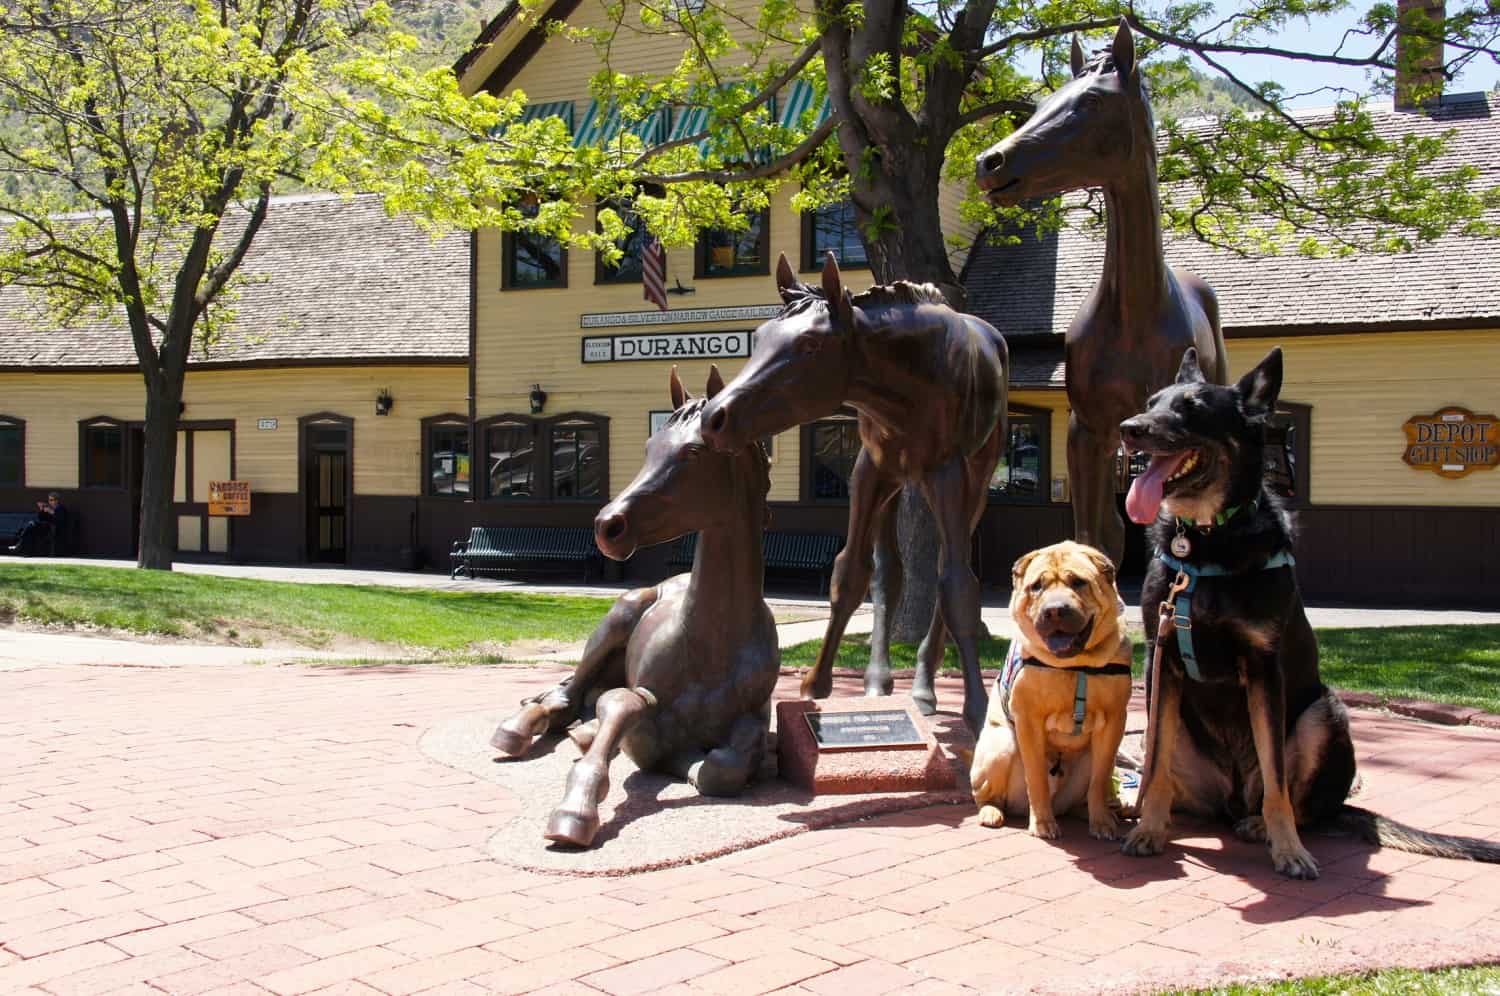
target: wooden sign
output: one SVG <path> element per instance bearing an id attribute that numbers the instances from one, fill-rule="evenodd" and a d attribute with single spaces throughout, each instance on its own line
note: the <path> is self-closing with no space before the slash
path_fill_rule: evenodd
<path id="1" fill-rule="evenodd" d="M 209 516 L 250 516 L 251 500 L 251 490 L 249 481 L 209 481 Z"/>
<path id="2" fill-rule="evenodd" d="M 925 748 L 926 742 L 906 711 L 898 709 L 874 711 L 828 712 L 807 712 L 805 718 L 813 734 L 819 751 L 907 748 Z"/>
<path id="3" fill-rule="evenodd" d="M 1450 406 L 1429 415 L 1415 415 L 1405 422 L 1406 446 L 1402 460 L 1415 469 L 1432 471 L 1445 478 L 1459 478 L 1479 469 L 1494 468 L 1500 464 L 1500 420 L 1494 415 L 1477 415 L 1462 407 Z"/>

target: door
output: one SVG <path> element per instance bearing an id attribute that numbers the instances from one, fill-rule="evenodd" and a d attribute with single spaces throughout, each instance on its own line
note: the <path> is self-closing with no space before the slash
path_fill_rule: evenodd
<path id="1" fill-rule="evenodd" d="M 349 528 L 348 501 L 352 475 L 350 437 L 351 431 L 348 423 L 329 419 L 310 422 L 305 425 L 305 471 L 304 492 L 308 505 L 308 557 L 316 562 L 346 563 Z"/>

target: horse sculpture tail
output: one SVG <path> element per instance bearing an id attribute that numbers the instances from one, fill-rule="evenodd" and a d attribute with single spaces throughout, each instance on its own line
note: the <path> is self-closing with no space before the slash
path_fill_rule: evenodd
<path id="1" fill-rule="evenodd" d="M 1366 809 L 1345 804 L 1334 818 L 1333 825 L 1336 829 L 1353 835 L 1374 845 L 1428 856 L 1496 863 L 1500 863 L 1500 845 L 1476 838 L 1427 832 L 1397 822 Z"/>

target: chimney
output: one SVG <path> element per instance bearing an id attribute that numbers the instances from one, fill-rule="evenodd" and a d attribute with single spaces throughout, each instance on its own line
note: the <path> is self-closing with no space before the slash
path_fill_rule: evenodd
<path id="1" fill-rule="evenodd" d="M 1442 71 L 1444 46 L 1441 40 L 1433 40 L 1431 36 L 1436 35 L 1440 38 L 1446 15 L 1445 0 L 1398 0 L 1397 7 L 1398 20 L 1396 50 L 1395 108 L 1399 110 L 1413 110 L 1425 103 L 1435 103 L 1441 95 L 1445 79 Z"/>

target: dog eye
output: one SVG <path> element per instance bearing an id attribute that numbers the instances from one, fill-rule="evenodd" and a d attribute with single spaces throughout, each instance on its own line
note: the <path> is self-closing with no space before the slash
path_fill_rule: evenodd
<path id="1" fill-rule="evenodd" d="M 1031 584 L 1028 590 L 1033 594 L 1040 594 L 1044 588 L 1044 584 L 1042 580 L 1038 579 Z"/>
<path id="2" fill-rule="evenodd" d="M 1079 577 L 1074 579 L 1070 582 L 1070 586 L 1073 590 L 1078 591 L 1085 589 L 1088 585 L 1088 581 L 1084 578 Z"/>

